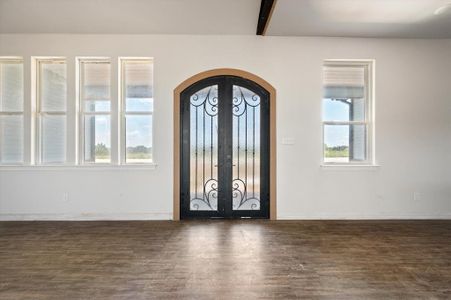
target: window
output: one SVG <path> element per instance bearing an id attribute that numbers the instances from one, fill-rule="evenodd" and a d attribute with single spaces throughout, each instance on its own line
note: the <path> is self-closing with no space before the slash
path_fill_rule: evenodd
<path id="1" fill-rule="evenodd" d="M 372 66 L 372 62 L 326 61 L 324 68 L 323 122 L 323 138 L 324 154 L 323 156 L 325 164 L 369 164 L 373 163 L 372 151 L 372 87 L 371 82 Z"/>
<path id="2" fill-rule="evenodd" d="M 23 78 L 23 63 L 22 59 L 4 59 L 0 58 L 0 164 L 18 164 L 23 163 L 23 153 L 24 121 L 23 117 L 24 107 Z"/>
<path id="3" fill-rule="evenodd" d="M 152 162 L 152 124 L 153 102 L 153 61 L 150 59 L 121 59 L 121 122 L 122 126 L 121 131 L 121 145 L 123 145 L 121 150 L 122 156 L 122 163 L 130 163 L 135 164 Z"/>
<path id="4" fill-rule="evenodd" d="M 108 57 L 78 57 L 73 63 L 65 57 L 32 57 L 28 86 L 24 83 L 26 65 L 22 57 L 0 57 L 0 165 L 13 165 L 26 164 L 48 166 L 73 164 L 98 165 L 107 164 L 152 166 L 153 158 L 152 146 L 153 110 L 153 59 L 141 57 L 121 57 L 117 62 Z M 31 99 L 26 101 L 25 92 L 31 87 Z M 75 78 L 74 87 L 70 81 Z M 71 75 L 74 66 L 76 70 Z"/>
<path id="5" fill-rule="evenodd" d="M 111 64 L 109 59 L 79 59 L 79 69 L 80 121 L 81 136 L 80 141 L 82 157 L 82 163 L 111 163 Z"/>
<path id="6" fill-rule="evenodd" d="M 37 100 L 36 111 L 38 152 L 37 156 L 39 164 L 54 164 L 66 162 L 66 113 L 67 103 L 66 63 L 65 59 L 37 59 Z"/>

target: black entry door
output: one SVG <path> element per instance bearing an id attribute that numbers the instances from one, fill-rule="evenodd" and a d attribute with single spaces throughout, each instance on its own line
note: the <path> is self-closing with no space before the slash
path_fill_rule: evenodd
<path id="1" fill-rule="evenodd" d="M 205 79 L 192 85 L 182 92 L 181 97 L 181 210 L 181 218 L 269 218 L 269 92 L 250 80 L 234 76 L 219 76 Z"/>

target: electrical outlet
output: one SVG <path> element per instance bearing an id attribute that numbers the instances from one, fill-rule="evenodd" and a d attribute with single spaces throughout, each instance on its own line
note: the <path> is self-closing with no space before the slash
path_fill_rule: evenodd
<path id="1" fill-rule="evenodd" d="M 63 196 L 62 198 L 64 202 L 67 202 L 69 200 L 68 193 L 69 192 L 65 192 L 64 191 Z"/>

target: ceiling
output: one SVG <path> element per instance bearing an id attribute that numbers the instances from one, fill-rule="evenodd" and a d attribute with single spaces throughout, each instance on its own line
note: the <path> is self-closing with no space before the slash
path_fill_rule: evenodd
<path id="1" fill-rule="evenodd" d="M 92 34 L 210 34 L 255 35 L 261 0 L 75 0 L 0 0 L 0 33 L 69 33 Z M 277 0 L 265 35 L 286 36 L 394 37 L 399 38 L 451 38 L 451 0 Z M 449 9 L 438 9 L 447 4 Z"/>
<path id="2" fill-rule="evenodd" d="M 255 35 L 260 5 L 261 0 L 119 0 L 0 0 L 0 33 L 70 33 L 105 34 L 218 34 Z"/>
<path id="3" fill-rule="evenodd" d="M 451 6 L 440 8 L 447 4 L 451 4 L 451 0 L 278 0 L 273 12 L 271 20 L 266 31 L 266 35 L 288 36 L 322 36 L 345 37 L 378 37 L 401 38 L 451 38 Z"/>

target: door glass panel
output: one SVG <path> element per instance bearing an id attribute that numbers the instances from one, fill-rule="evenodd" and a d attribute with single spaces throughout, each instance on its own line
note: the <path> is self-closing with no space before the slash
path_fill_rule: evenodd
<path id="1" fill-rule="evenodd" d="M 260 210 L 260 107 L 260 97 L 253 92 L 245 88 L 234 85 L 233 88 L 233 175 L 232 192 L 232 210 Z"/>
<path id="2" fill-rule="evenodd" d="M 190 210 L 203 211 L 217 211 L 218 207 L 218 85 L 212 85 L 197 92 L 190 96 Z"/>

